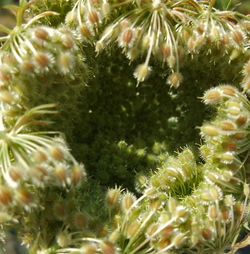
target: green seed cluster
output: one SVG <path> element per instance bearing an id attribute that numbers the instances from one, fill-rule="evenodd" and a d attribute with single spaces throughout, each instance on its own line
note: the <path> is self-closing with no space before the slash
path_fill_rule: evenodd
<path id="1" fill-rule="evenodd" d="M 244 246 L 244 241 L 235 245 L 242 228 L 249 220 L 249 173 L 248 162 L 250 143 L 249 130 L 250 104 L 248 99 L 250 74 L 249 51 L 249 18 L 237 12 L 216 10 L 214 1 L 177 0 L 169 1 L 157 0 L 129 1 L 111 0 L 61 0 L 57 1 L 37 0 L 30 2 L 21 0 L 18 7 L 8 6 L 16 12 L 17 23 L 13 31 L 1 25 L 0 29 L 7 34 L 0 38 L 1 47 L 0 58 L 0 241 L 5 242 L 9 225 L 17 229 L 22 242 L 33 253 L 122 254 L 199 253 L 223 253 Z"/>

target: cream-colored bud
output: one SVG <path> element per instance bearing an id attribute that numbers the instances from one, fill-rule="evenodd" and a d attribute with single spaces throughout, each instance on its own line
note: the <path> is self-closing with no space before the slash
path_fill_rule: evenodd
<path id="1" fill-rule="evenodd" d="M 178 234 L 173 238 L 171 242 L 172 242 L 175 247 L 178 248 L 181 246 L 185 239 L 185 235 L 181 233 Z"/>
<path id="2" fill-rule="evenodd" d="M 14 98 L 12 94 L 8 91 L 6 90 L 2 90 L 4 91 L 0 91 L 0 100 L 4 102 L 5 103 L 10 104 L 14 102 Z"/>
<path id="3" fill-rule="evenodd" d="M 67 177 L 67 171 L 65 167 L 63 166 L 58 165 L 58 166 L 55 167 L 54 172 L 55 177 L 61 182 L 65 182 Z"/>
<path id="4" fill-rule="evenodd" d="M 146 64 L 142 64 L 138 65 L 134 73 L 135 78 L 139 81 L 137 82 L 141 82 L 145 80 L 148 76 L 150 72 L 151 68 Z"/>
<path id="5" fill-rule="evenodd" d="M 205 125 L 201 127 L 201 131 L 205 134 L 209 136 L 217 136 L 219 135 L 219 131 L 217 127 L 212 125 Z"/>
<path id="6" fill-rule="evenodd" d="M 69 233 L 63 232 L 62 232 L 57 235 L 57 239 L 55 240 L 57 240 L 57 244 L 61 247 L 63 247 L 67 246 L 70 240 L 70 238 L 68 234 Z"/>
<path id="7" fill-rule="evenodd" d="M 58 161 L 62 161 L 64 158 L 64 154 L 63 150 L 59 147 L 58 146 L 54 146 L 50 148 L 50 154 L 52 157 L 54 159 Z"/>
<path id="8" fill-rule="evenodd" d="M 96 246 L 88 244 L 87 244 L 83 246 L 82 245 L 81 252 L 83 254 L 95 254 L 97 253 L 97 249 Z"/>
<path id="9" fill-rule="evenodd" d="M 135 221 L 136 222 L 133 222 L 128 226 L 127 231 L 127 236 L 128 238 L 132 238 L 136 233 L 140 227 L 140 224 L 139 223 Z"/>
<path id="10" fill-rule="evenodd" d="M 83 168 L 80 165 L 76 164 L 72 166 L 71 171 L 71 183 L 75 185 L 79 184 L 82 181 L 84 174 Z"/>
<path id="11" fill-rule="evenodd" d="M 168 208 L 170 213 L 173 214 L 175 211 L 177 206 L 177 202 L 174 198 L 170 197 L 168 201 Z"/>
<path id="12" fill-rule="evenodd" d="M 112 189 L 108 190 L 106 197 L 106 203 L 108 207 L 112 208 L 116 206 L 119 200 L 120 196 L 120 189 L 116 188 L 114 189 Z"/>
<path id="13" fill-rule="evenodd" d="M 128 193 L 126 193 L 123 198 L 122 201 L 122 207 L 124 211 L 128 211 L 133 204 L 134 202 L 134 196 L 133 198 L 132 194 Z"/>

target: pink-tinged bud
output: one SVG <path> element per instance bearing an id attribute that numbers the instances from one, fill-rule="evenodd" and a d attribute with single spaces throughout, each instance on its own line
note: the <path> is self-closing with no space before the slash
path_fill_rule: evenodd
<path id="1" fill-rule="evenodd" d="M 229 38 L 228 34 L 225 33 L 222 35 L 221 44 L 225 46 L 229 44 L 230 41 Z"/>
<path id="2" fill-rule="evenodd" d="M 233 131 L 235 128 L 234 124 L 232 122 L 225 120 L 227 121 L 222 121 L 220 124 L 222 130 L 225 131 Z"/>
<path id="3" fill-rule="evenodd" d="M 45 167 L 41 166 L 36 166 L 35 169 L 43 176 L 47 176 L 48 174 L 48 173 Z"/>
<path id="4" fill-rule="evenodd" d="M 122 40 L 125 44 L 129 44 L 132 39 L 133 35 L 133 30 L 129 28 L 125 30 L 122 35 Z"/>
<path id="5" fill-rule="evenodd" d="M 33 63 L 31 62 L 33 61 L 28 60 L 24 60 L 21 65 L 23 69 L 24 70 L 28 72 L 33 72 L 35 67 Z"/>
<path id="6" fill-rule="evenodd" d="M 62 45 L 63 43 L 64 48 L 69 49 L 73 48 L 74 46 L 74 42 L 71 36 L 69 35 L 65 35 L 63 38 Z"/>
<path id="7" fill-rule="evenodd" d="M 207 228 L 208 229 L 204 229 L 202 232 L 202 235 L 205 240 L 211 240 L 213 234 L 211 230 Z"/>
<path id="8" fill-rule="evenodd" d="M 100 248 L 103 254 L 115 254 L 115 248 L 113 244 L 109 242 L 105 241 L 105 242 L 100 243 Z"/>
<path id="9" fill-rule="evenodd" d="M 171 51 L 170 50 L 170 46 L 166 43 L 165 42 L 162 46 L 161 50 L 163 58 L 166 59 L 170 56 Z"/>
<path id="10" fill-rule="evenodd" d="M 47 155 L 42 151 L 36 151 L 34 154 L 34 158 L 36 162 L 41 163 L 46 161 L 47 159 Z"/>
<path id="11" fill-rule="evenodd" d="M 48 36 L 48 32 L 43 28 L 36 28 L 35 32 L 35 36 L 39 39 L 44 40 L 46 40 Z"/>
<path id="12" fill-rule="evenodd" d="M 241 126 L 247 123 L 248 119 L 247 115 L 241 115 L 236 119 L 236 123 L 240 126 Z"/>
<path id="13" fill-rule="evenodd" d="M 161 250 L 165 248 L 169 245 L 170 245 L 171 242 L 170 239 L 164 238 L 160 240 L 157 245 L 158 249 Z"/>
<path id="14" fill-rule="evenodd" d="M 234 30 L 232 33 L 232 38 L 234 41 L 235 42 L 238 44 L 240 44 L 244 39 L 242 32 L 238 30 Z"/>
<path id="15" fill-rule="evenodd" d="M 170 226 L 166 226 L 165 229 L 164 227 L 160 233 L 163 238 L 170 238 L 170 237 L 174 231 L 174 227 L 172 225 L 168 225 Z"/>
<path id="16" fill-rule="evenodd" d="M 228 151 L 235 151 L 237 149 L 237 145 L 233 142 L 229 141 L 227 143 L 226 141 L 223 145 L 224 148 Z"/>
<path id="17" fill-rule="evenodd" d="M 203 25 L 199 25 L 196 29 L 197 29 L 198 34 L 202 35 L 204 32 L 204 26 Z"/>
<path id="18" fill-rule="evenodd" d="M 88 14 L 88 18 L 91 23 L 94 24 L 98 23 L 99 19 L 97 12 L 95 10 L 91 10 Z"/>
<path id="19" fill-rule="evenodd" d="M 237 204 L 236 204 L 234 208 L 235 208 L 235 212 L 238 217 L 241 217 L 244 212 L 244 208 L 243 204 L 239 203 Z"/>
<path id="20" fill-rule="evenodd" d="M 223 221 L 227 221 L 229 218 L 229 211 L 227 209 L 223 209 L 221 212 L 221 216 L 223 220 Z"/>
<path id="21" fill-rule="evenodd" d="M 89 29 L 86 25 L 82 24 L 81 26 L 80 24 L 79 30 L 82 36 L 87 38 L 88 37 L 92 34 L 91 33 Z"/>
<path id="22" fill-rule="evenodd" d="M 7 82 L 11 80 L 11 74 L 7 73 L 3 71 L 0 71 L 0 78 L 3 82 Z"/>
<path id="23" fill-rule="evenodd" d="M 12 202 L 13 198 L 12 197 L 12 193 L 5 187 L 0 187 L 0 203 L 2 203 L 4 205 L 8 205 Z"/>
<path id="24" fill-rule="evenodd" d="M 35 56 L 36 63 L 37 62 L 40 66 L 40 67 L 44 68 L 48 66 L 50 64 L 50 60 L 48 56 L 47 56 L 43 53 L 37 53 Z"/>
<path id="25" fill-rule="evenodd" d="M 9 170 L 9 175 L 13 181 L 17 182 L 17 181 L 21 179 L 22 175 L 21 171 L 17 168 L 15 167 L 11 167 Z"/>

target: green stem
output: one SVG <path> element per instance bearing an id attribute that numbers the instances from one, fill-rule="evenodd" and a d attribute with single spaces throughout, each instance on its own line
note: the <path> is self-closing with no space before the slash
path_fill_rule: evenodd
<path id="1" fill-rule="evenodd" d="M 5 32 L 3 33 L 10 34 L 11 32 L 11 30 L 5 26 L 1 24 L 0 25 L 0 31 Z"/>

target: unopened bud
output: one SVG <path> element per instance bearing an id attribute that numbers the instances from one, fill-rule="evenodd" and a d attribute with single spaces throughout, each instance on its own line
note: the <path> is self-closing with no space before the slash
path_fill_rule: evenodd
<path id="1" fill-rule="evenodd" d="M 0 94 L 0 100 L 4 102 L 4 103 L 11 104 L 13 102 L 14 98 L 10 92 L 8 91 L 1 91 Z"/>
<path id="2" fill-rule="evenodd" d="M 35 31 L 35 35 L 38 39 L 45 40 L 46 40 L 48 36 L 48 32 L 43 28 L 37 28 Z"/>
<path id="3" fill-rule="evenodd" d="M 19 169 L 15 167 L 11 167 L 9 170 L 9 175 L 13 181 L 17 182 L 20 178 L 21 178 L 22 174 L 20 170 L 21 169 Z"/>
<path id="4" fill-rule="evenodd" d="M 244 38 L 242 32 L 238 30 L 234 30 L 232 33 L 232 38 L 234 41 L 235 42 L 238 44 L 240 44 L 243 40 Z"/>
<path id="5" fill-rule="evenodd" d="M 99 19 L 97 12 L 95 10 L 91 10 L 88 14 L 88 18 L 91 23 L 93 24 L 98 23 Z"/>
<path id="6" fill-rule="evenodd" d="M 207 228 L 208 229 L 204 229 L 202 232 L 202 235 L 205 240 L 211 240 L 212 236 L 212 231 L 211 230 Z"/>
<path id="7" fill-rule="evenodd" d="M 138 65 L 134 73 L 135 78 L 139 81 L 137 82 L 141 82 L 145 80 L 148 76 L 151 69 L 147 64 L 141 64 L 139 65 Z"/>
<path id="8" fill-rule="evenodd" d="M 176 72 L 172 73 L 168 78 L 168 83 L 172 86 L 176 88 L 178 88 L 180 84 L 180 83 L 182 80 L 182 75 L 180 73 Z"/>
<path id="9" fill-rule="evenodd" d="M 108 207 L 112 208 L 116 206 L 119 200 L 120 194 L 120 189 L 116 188 L 114 189 L 112 189 L 108 190 L 106 197 L 106 202 Z"/>
<path id="10" fill-rule="evenodd" d="M 53 158 L 54 159 L 58 161 L 62 161 L 64 158 L 64 154 L 63 150 L 59 147 L 57 146 L 52 147 L 50 149 L 50 153 Z"/>
<path id="11" fill-rule="evenodd" d="M 68 245 L 70 239 L 68 234 L 66 232 L 62 232 L 58 234 L 57 237 L 57 243 L 60 247 L 64 247 Z"/>
<path id="12" fill-rule="evenodd" d="M 95 254 L 97 253 L 97 249 L 96 246 L 88 244 L 84 245 L 81 249 L 81 253 L 84 254 Z"/>
<path id="13" fill-rule="evenodd" d="M 79 184 L 82 181 L 83 177 L 83 168 L 79 165 L 75 164 L 77 165 L 72 166 L 71 173 L 71 183 L 73 183 L 75 185 Z"/>
<path id="14" fill-rule="evenodd" d="M 213 104 L 219 102 L 221 98 L 221 94 L 219 90 L 217 89 L 210 89 L 212 90 L 208 90 L 204 95 L 203 99 L 205 103 L 209 104 Z"/>
<path id="15" fill-rule="evenodd" d="M 217 210 L 215 206 L 210 206 L 208 212 L 209 217 L 213 220 L 217 219 L 218 215 Z"/>
<path id="16" fill-rule="evenodd" d="M 130 238 L 134 236 L 140 227 L 140 224 L 139 223 L 135 221 L 136 222 L 133 222 L 128 226 L 127 231 L 127 237 Z"/>
<path id="17" fill-rule="evenodd" d="M 75 214 L 73 218 L 73 222 L 75 227 L 79 229 L 84 229 L 86 227 L 88 220 L 87 215 L 83 213 L 80 212 L 80 213 Z"/>
<path id="18" fill-rule="evenodd" d="M 134 198 L 130 193 L 126 193 L 123 198 L 122 201 L 122 207 L 124 211 L 128 211 L 133 204 L 134 202 Z"/>
<path id="19" fill-rule="evenodd" d="M 174 198 L 170 197 L 168 201 L 168 207 L 169 211 L 171 214 L 175 212 L 177 204 L 177 202 Z"/>
<path id="20" fill-rule="evenodd" d="M 89 29 L 86 25 L 82 24 L 81 24 L 79 28 L 79 30 L 82 36 L 87 38 L 88 37 L 92 34 L 91 33 Z"/>
<path id="21" fill-rule="evenodd" d="M 41 163 L 46 161 L 47 159 L 47 155 L 42 151 L 37 151 L 34 153 L 34 157 L 35 161 Z"/>
<path id="22" fill-rule="evenodd" d="M 44 68 L 48 66 L 50 64 L 50 60 L 47 55 L 46 55 L 43 53 L 37 53 L 35 56 L 36 63 L 37 62 L 40 66 L 40 67 Z"/>
<path id="23" fill-rule="evenodd" d="M 212 125 L 205 125 L 201 127 L 201 131 L 205 134 L 209 136 L 217 136 L 219 135 L 219 131 L 217 127 Z"/>
<path id="24" fill-rule="evenodd" d="M 25 205 L 29 205 L 33 200 L 33 196 L 28 190 L 24 189 L 20 189 L 18 190 L 17 191 L 17 197 L 18 201 L 24 204 Z"/>
<path id="25" fill-rule="evenodd" d="M 105 241 L 106 242 L 102 242 L 100 245 L 100 248 L 103 254 L 115 254 L 115 248 L 113 244 L 109 242 Z"/>
<path id="26" fill-rule="evenodd" d="M 181 233 L 178 234 L 173 238 L 171 242 L 172 242 L 175 247 L 178 248 L 181 246 L 185 239 L 185 235 Z"/>
<path id="27" fill-rule="evenodd" d="M 65 182 L 67 177 L 67 171 L 65 167 L 63 166 L 58 165 L 58 166 L 55 167 L 54 172 L 55 177 L 61 182 Z"/>
<path id="28" fill-rule="evenodd" d="M 0 202 L 4 205 L 9 205 L 12 201 L 13 197 L 12 199 L 12 193 L 5 187 L 0 187 Z"/>

